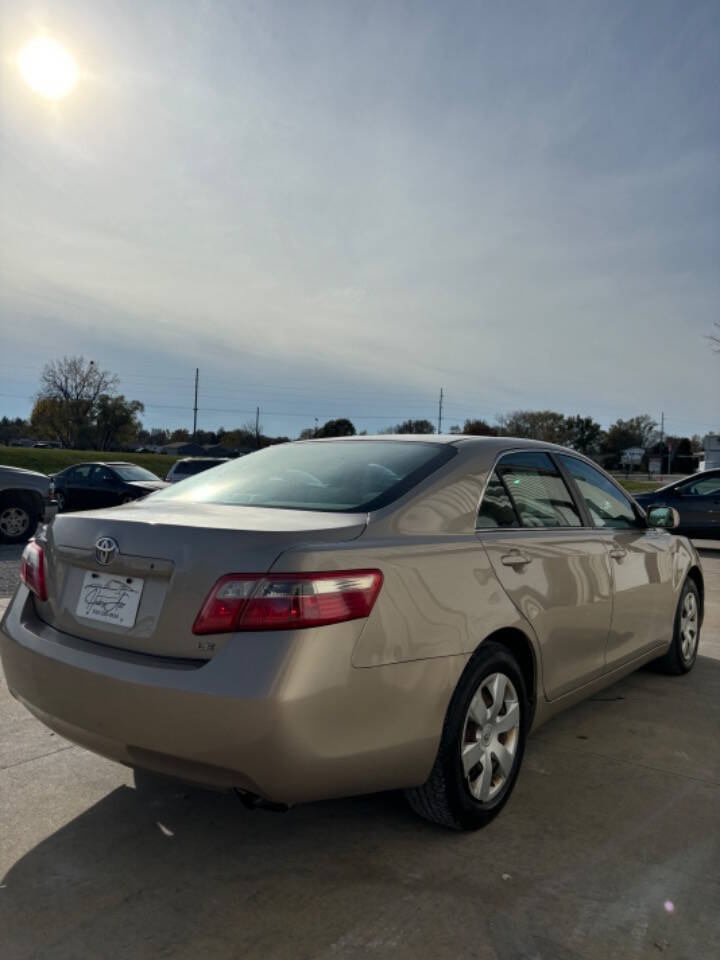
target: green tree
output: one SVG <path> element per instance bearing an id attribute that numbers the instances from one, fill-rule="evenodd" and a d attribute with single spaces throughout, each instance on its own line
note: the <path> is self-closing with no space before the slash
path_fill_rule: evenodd
<path id="1" fill-rule="evenodd" d="M 137 415 L 144 412 L 144 405 L 138 401 L 128 401 L 123 395 L 113 396 L 102 394 L 98 399 L 98 406 L 94 431 L 95 437 L 95 448 L 101 450 L 115 450 L 137 443 L 141 424 Z"/>
<path id="2" fill-rule="evenodd" d="M 497 429 L 481 419 L 466 419 L 463 426 L 462 433 L 466 435 L 485 436 L 497 436 Z"/>
<path id="3" fill-rule="evenodd" d="M 529 410 L 517 410 L 505 415 L 498 415 L 497 419 L 500 435 L 531 439 L 561 444 L 567 444 L 568 430 L 565 416 L 561 413 L 548 410 L 533 411 Z"/>
<path id="4" fill-rule="evenodd" d="M 589 417 L 584 417 L 577 415 L 568 417 L 565 424 L 567 445 L 580 452 L 587 455 L 597 452 L 600 448 L 604 434 L 601 425 Z"/>
<path id="5" fill-rule="evenodd" d="M 13 419 L 3 416 L 0 420 L 0 444 L 5 445 L 9 445 L 16 441 L 28 436 L 31 432 L 31 426 L 30 422 L 19 417 Z"/>
<path id="6" fill-rule="evenodd" d="M 431 434 L 435 433 L 435 428 L 431 422 L 425 419 L 409 419 L 399 424 L 392 428 L 392 432 L 398 434 Z"/>
<path id="7" fill-rule="evenodd" d="M 331 419 L 317 430 L 316 437 L 335 437 L 352 436 L 356 435 L 356 429 L 353 423 L 347 418 Z"/>
<path id="8" fill-rule="evenodd" d="M 657 424 L 648 414 L 635 416 L 627 420 L 619 419 L 609 427 L 603 443 L 603 449 L 607 452 L 619 457 L 623 450 L 633 447 L 640 447 L 644 449 L 649 446 L 655 432 Z"/>

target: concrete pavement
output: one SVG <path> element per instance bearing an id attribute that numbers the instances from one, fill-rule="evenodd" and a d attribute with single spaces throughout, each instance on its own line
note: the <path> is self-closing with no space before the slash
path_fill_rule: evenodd
<path id="1" fill-rule="evenodd" d="M 675 679 L 642 670 L 547 724 L 531 739 L 517 789 L 503 814 L 486 830 L 468 836 L 446 832 L 414 818 L 396 794 L 307 805 L 284 815 L 245 811 L 235 799 L 162 783 L 135 791 L 131 772 L 70 745 L 46 730 L 0 688 L 0 932 L 3 960 L 94 958 L 317 958 L 548 958 L 690 958 L 702 960 L 720 953 L 720 554 L 704 556 L 709 595 L 699 663 L 689 676 Z"/>

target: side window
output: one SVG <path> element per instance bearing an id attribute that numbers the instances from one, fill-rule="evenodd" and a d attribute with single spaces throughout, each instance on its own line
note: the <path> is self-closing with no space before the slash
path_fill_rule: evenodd
<path id="1" fill-rule="evenodd" d="M 704 496 L 716 495 L 720 494 L 720 476 L 715 477 L 706 477 L 694 480 L 689 483 L 680 485 L 679 490 L 683 495 Z"/>
<path id="2" fill-rule="evenodd" d="M 92 483 L 97 485 L 110 483 L 115 479 L 111 471 L 105 467 L 95 467 L 92 476 Z"/>
<path id="3" fill-rule="evenodd" d="M 630 501 L 612 482 L 591 466 L 573 457 L 560 454 L 559 458 L 575 481 L 591 515 L 594 525 L 600 527 L 621 528 L 636 528 L 639 523 Z"/>
<path id="4" fill-rule="evenodd" d="M 582 522 L 571 495 L 562 477 L 548 455 L 544 453 L 528 451 L 504 455 L 496 468 L 514 506 L 523 527 L 556 527 L 581 526 Z"/>
<path id="5" fill-rule="evenodd" d="M 479 509 L 476 524 L 476 529 L 492 529 L 502 527 L 519 527 L 520 525 L 518 517 L 509 495 L 497 473 L 494 471 L 489 480 Z"/>
<path id="6" fill-rule="evenodd" d="M 74 483 L 82 483 L 88 481 L 92 467 L 91 465 L 81 465 L 72 469 L 67 475 L 67 480 Z"/>

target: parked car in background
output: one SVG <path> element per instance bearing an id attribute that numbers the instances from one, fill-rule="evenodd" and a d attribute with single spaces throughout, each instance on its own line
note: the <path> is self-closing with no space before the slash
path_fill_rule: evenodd
<path id="1" fill-rule="evenodd" d="M 21 468 L 0 465 L 0 542 L 11 543 L 20 543 L 26 541 L 34 533 L 39 521 L 48 522 L 54 515 L 57 508 L 51 499 L 51 485 L 50 478 L 41 473 Z"/>
<path id="2" fill-rule="evenodd" d="M 528 731 L 653 659 L 668 673 L 687 674 L 696 660 L 703 610 L 704 582 L 697 551 L 685 538 L 668 534 L 678 518 L 671 508 L 651 507 L 647 518 L 615 481 L 582 455 L 564 448 L 526 440 L 484 437 L 435 438 L 397 436 L 316 440 L 274 446 L 222 465 L 123 509 L 59 517 L 25 550 L 22 581 L 0 627 L 0 649 L 9 690 L 45 723 L 72 741 L 128 765 L 240 792 L 248 804 L 283 804 L 404 787 L 416 813 L 452 828 L 482 827 L 500 811 L 516 783 Z M 661 688 L 670 710 L 683 711 L 683 693 Z M 628 728 L 627 738 L 652 735 Z"/>
<path id="3" fill-rule="evenodd" d="M 720 539 L 720 468 L 705 470 L 688 478 L 684 478 L 652 492 L 635 495 L 635 500 L 645 509 L 655 506 L 667 506 L 676 509 L 680 518 L 677 532 L 689 537 L 716 539 Z"/>
<path id="4" fill-rule="evenodd" d="M 168 485 L 149 470 L 129 462 L 87 462 L 74 465 L 52 476 L 54 497 L 60 510 L 85 510 L 118 505 L 136 500 Z"/>
<path id="5" fill-rule="evenodd" d="M 190 457 L 177 460 L 170 469 L 166 477 L 167 483 L 175 483 L 186 478 L 205 471 L 228 461 L 229 458 Z"/>

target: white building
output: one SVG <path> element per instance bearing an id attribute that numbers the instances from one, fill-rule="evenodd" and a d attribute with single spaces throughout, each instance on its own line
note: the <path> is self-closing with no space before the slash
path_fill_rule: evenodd
<path id="1" fill-rule="evenodd" d="M 720 434 L 709 433 L 704 438 L 703 442 L 705 458 L 700 468 L 706 470 L 716 468 L 720 468 Z"/>

